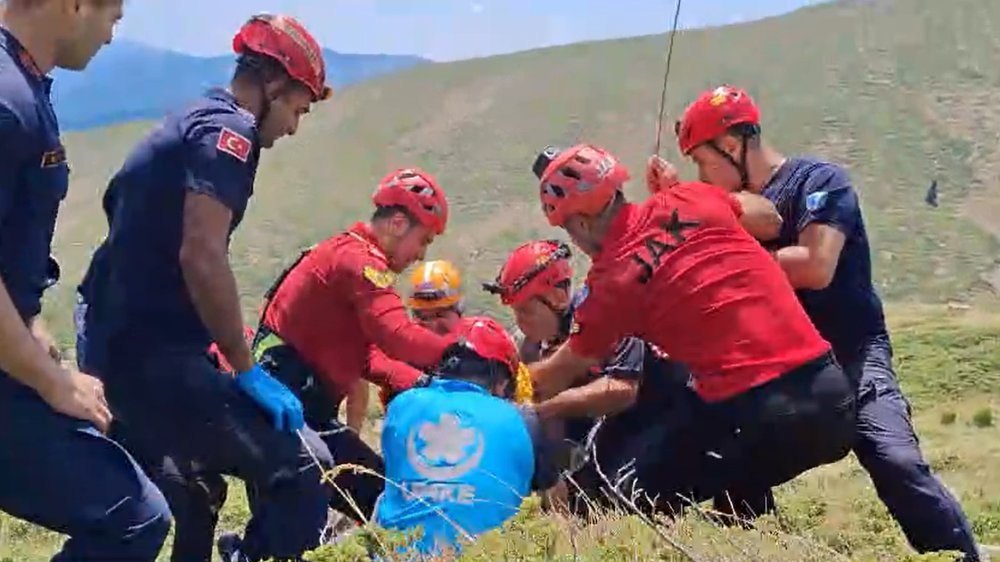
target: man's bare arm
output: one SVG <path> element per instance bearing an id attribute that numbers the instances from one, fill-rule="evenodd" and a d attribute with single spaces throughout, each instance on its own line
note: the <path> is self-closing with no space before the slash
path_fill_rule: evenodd
<path id="1" fill-rule="evenodd" d="M 845 235 L 835 227 L 825 224 L 813 223 L 801 231 L 797 245 L 783 248 L 775 252 L 775 256 L 794 288 L 818 290 L 826 288 L 833 278 L 845 240 Z"/>
<path id="2" fill-rule="evenodd" d="M 52 358 L 32 335 L 16 309 L 2 280 L 0 280 L 0 368 L 16 380 L 36 391 L 43 400 L 56 411 L 69 416 L 91 422 L 102 432 L 107 432 L 112 416 L 104 396 L 103 385 L 98 379 L 71 369 L 64 368 Z"/>
<path id="3" fill-rule="evenodd" d="M 740 220 L 745 229 L 756 239 L 763 242 L 774 240 L 779 236 L 783 221 L 774 204 L 766 198 L 760 195 L 745 191 L 739 191 L 732 194 L 739 203 L 742 209 Z"/>
<path id="4" fill-rule="evenodd" d="M 58 344 L 48 327 L 40 315 L 37 315 L 29 321 L 29 329 L 33 337 L 43 348 L 47 354 L 57 361 L 61 361 L 62 357 Z"/>
<path id="5" fill-rule="evenodd" d="M 254 362 L 244 335 L 242 318 L 236 281 L 228 260 L 228 243 L 229 229 L 232 213 L 223 203 L 208 195 L 189 191 L 185 197 L 183 228 L 183 236 L 179 259 L 185 282 L 196 310 L 222 352 L 238 374 L 253 369 Z"/>
<path id="6" fill-rule="evenodd" d="M 362 431 L 367 415 L 370 392 L 370 385 L 365 379 L 358 379 L 352 387 L 345 400 L 346 418 L 347 425 L 359 433 Z"/>
<path id="7" fill-rule="evenodd" d="M 42 347 L 29 330 L 16 309 L 2 280 L 0 280 L 0 368 L 15 379 L 38 392 L 41 396 L 51 393 L 52 389 L 62 379 L 66 378 L 67 374 Z"/>
<path id="8" fill-rule="evenodd" d="M 560 346 L 552 355 L 545 359 L 528 366 L 536 393 L 536 400 L 541 401 L 548 400 L 572 385 L 574 381 L 584 374 L 591 368 L 600 364 L 601 360 L 579 355 L 572 351 L 567 342 Z"/>
<path id="9" fill-rule="evenodd" d="M 628 408 L 634 403 L 638 393 L 638 381 L 619 379 L 605 376 L 594 380 L 583 386 L 568 389 L 537 405 L 536 410 L 540 419 L 551 419 L 575 417 L 596 417 L 616 414 Z"/>

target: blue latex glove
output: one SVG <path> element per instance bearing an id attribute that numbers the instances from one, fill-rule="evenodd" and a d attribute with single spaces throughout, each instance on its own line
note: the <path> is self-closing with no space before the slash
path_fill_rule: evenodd
<path id="1" fill-rule="evenodd" d="M 304 426 L 304 417 L 302 403 L 289 389 L 271 375 L 259 365 L 255 365 L 251 370 L 238 374 L 235 379 L 238 387 L 260 405 L 271 417 L 275 427 L 279 430 L 297 431 Z"/>

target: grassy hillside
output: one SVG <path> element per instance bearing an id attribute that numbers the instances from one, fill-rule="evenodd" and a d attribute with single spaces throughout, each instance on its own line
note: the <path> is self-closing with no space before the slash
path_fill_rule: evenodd
<path id="1" fill-rule="evenodd" d="M 913 403 L 916 424 L 928 461 L 964 505 L 978 540 L 987 544 L 1000 544 L 1000 431 L 993 418 L 1000 410 L 1000 317 L 975 311 L 956 311 L 941 307 L 909 308 L 891 310 L 896 358 L 902 385 Z M 673 526 L 659 529 L 694 554 L 697 561 L 819 562 L 840 561 L 951 562 L 951 557 L 916 557 L 878 499 L 867 476 L 852 455 L 847 460 L 811 472 L 778 489 L 779 516 L 762 521 L 757 531 L 717 530 L 696 513 Z M 636 560 L 686 561 L 637 520 L 612 516 L 591 525 L 538 514 L 529 504 L 520 518 L 510 524 L 503 534 L 491 534 L 469 551 L 466 562 L 573 560 L 600 562 L 630 562 Z M 0 514 L 0 562 L 45 562 L 61 543 L 61 537 Z M 248 518 L 243 485 L 231 481 L 228 502 L 220 520 L 219 531 L 240 531 Z M 318 553 L 313 562 L 362 562 L 349 548 Z M 377 405 L 372 407 L 368 442 L 377 444 Z M 160 559 L 169 560 L 168 548 Z"/>
<path id="2" fill-rule="evenodd" d="M 900 379 L 913 404 L 916 423 L 929 461 L 963 502 L 980 541 L 1000 545 L 1000 434 L 992 417 L 1000 404 L 1000 317 L 977 305 L 996 305 L 990 281 L 1000 287 L 1000 243 L 990 234 L 1000 237 L 1000 118 L 993 102 L 1000 93 L 1000 3 L 983 0 L 870 0 L 823 5 L 751 24 L 686 32 L 678 36 L 666 111 L 671 121 L 700 90 L 725 81 L 748 87 L 765 109 L 765 135 L 785 153 L 817 153 L 849 166 L 860 191 L 871 236 L 879 288 L 889 300 Z M 623 156 L 637 178 L 652 146 L 665 40 L 661 36 L 569 46 L 415 69 L 346 89 L 306 119 L 298 135 L 266 153 L 247 220 L 234 239 L 233 256 L 248 314 L 270 281 L 298 250 L 368 215 L 373 184 L 391 167 L 416 163 L 436 173 L 449 190 L 454 220 L 431 254 L 455 260 L 466 271 L 472 308 L 499 311 L 494 300 L 477 290 L 479 282 L 491 278 L 510 249 L 529 237 L 559 235 L 543 223 L 529 166 L 539 147 L 587 139 L 607 146 Z M 854 458 L 810 473 L 778 490 L 781 514 L 755 531 L 718 531 L 694 516 L 663 532 L 693 551 L 697 560 L 915 560 Z M 56 253 L 63 265 L 64 280 L 50 296 L 46 315 L 69 344 L 72 291 L 105 227 L 98 202 L 107 179 L 150 123 L 137 123 L 67 136 L 74 184 L 57 231 Z M 487 538 L 466 560 L 683 560 L 650 529 L 631 519 L 612 517 L 591 526 L 527 512 L 504 535 Z M 0 560 L 42 562 L 56 549 L 60 537 L 0 515 Z M 219 530 L 239 530 L 247 516 L 242 486 L 233 485 Z M 939 180 L 941 207 L 924 205 L 922 195 L 933 178 Z M 358 559 L 343 551 L 323 555 L 323 562 Z M 971 311 L 940 305 L 953 299 L 977 304 Z M 677 160 L 672 137 L 666 137 L 667 155 Z M 640 198 L 644 187 L 634 182 L 629 193 Z"/>
<path id="3" fill-rule="evenodd" d="M 668 100 L 667 118 L 673 120 L 698 91 L 726 80 L 747 87 L 764 107 L 764 134 L 786 153 L 818 153 L 849 166 L 861 195 L 872 240 L 879 288 L 891 300 L 939 302 L 986 291 L 985 275 L 998 271 L 1000 246 L 982 227 L 996 224 L 1000 162 L 995 101 L 1000 87 L 1000 3 L 977 0 L 898 0 L 826 4 L 750 24 L 684 32 L 677 37 Z M 420 67 L 345 89 L 307 118 L 298 134 L 265 154 L 247 220 L 234 239 L 233 253 L 248 311 L 253 309 L 268 283 L 299 246 L 321 239 L 369 213 L 369 196 L 376 180 L 393 166 L 418 164 L 436 173 L 449 191 L 454 211 L 449 231 L 432 250 L 434 255 L 452 259 L 467 270 L 473 309 L 496 306 L 476 286 L 494 274 L 507 251 L 528 237 L 556 235 L 542 220 L 529 167 L 537 150 L 546 144 L 590 140 L 616 150 L 641 178 L 641 167 L 652 148 L 665 38 L 659 36 L 574 45 L 456 63 Z M 56 250 L 65 271 L 63 284 L 50 296 L 49 316 L 67 342 L 70 296 L 93 247 L 106 231 L 98 200 L 108 178 L 149 122 L 65 135 L 73 170 L 73 188 L 58 228 Z M 923 204 L 923 195 L 932 178 L 939 181 L 942 206 L 935 209 Z M 678 159 L 672 134 L 665 139 L 668 157 Z M 643 187 L 634 181 L 629 192 L 640 197 Z"/>
<path id="4" fill-rule="evenodd" d="M 1000 267 L 1000 245 L 982 227 L 996 224 L 1000 148 L 994 104 L 1000 79 L 996 58 L 1000 44 L 1000 3 L 980 0 L 899 0 L 892 2 L 845 2 L 821 5 L 750 24 L 684 32 L 677 37 L 666 115 L 673 120 L 698 91 L 723 81 L 747 86 L 763 107 L 765 136 L 787 153 L 817 153 L 848 165 L 860 191 L 873 243 L 879 288 L 889 300 L 945 301 L 989 288 L 983 277 Z M 416 164 L 435 172 L 447 188 L 455 211 L 449 231 L 431 251 L 467 268 L 470 287 L 493 275 L 507 251 L 528 237 L 558 234 L 543 223 L 529 166 L 538 149 L 548 143 L 569 143 L 584 139 L 608 146 L 624 158 L 637 178 L 652 147 L 665 40 L 656 36 L 576 45 L 455 63 L 420 67 L 345 89 L 306 119 L 299 133 L 265 154 L 247 220 L 235 237 L 233 253 L 249 310 L 296 248 L 322 238 L 367 215 L 373 183 L 392 166 Z M 56 248 L 66 274 L 48 312 L 66 337 L 69 295 L 105 226 L 98 209 L 105 182 L 149 124 L 139 123 L 66 136 L 73 169 L 73 188 L 58 228 Z M 939 180 L 942 206 L 935 209 L 923 204 L 923 195 L 932 178 Z M 476 289 L 471 291 L 474 309 L 496 304 Z M 678 160 L 672 133 L 664 140 L 668 156 Z M 641 197 L 642 186 L 634 181 L 630 192 Z"/>

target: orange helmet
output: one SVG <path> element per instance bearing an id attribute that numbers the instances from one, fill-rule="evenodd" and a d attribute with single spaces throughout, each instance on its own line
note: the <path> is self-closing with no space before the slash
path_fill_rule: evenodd
<path id="1" fill-rule="evenodd" d="M 234 37 L 232 45 L 235 53 L 242 54 L 247 51 L 258 53 L 273 58 L 283 66 L 291 78 L 301 83 L 308 88 L 313 95 L 313 102 L 328 99 L 332 94 L 332 90 L 326 83 L 325 64 L 321 49 L 310 33 L 295 19 L 286 15 L 259 14 L 251 17 L 240 29 Z"/>
<path id="2" fill-rule="evenodd" d="M 450 262 L 443 260 L 426 261 L 419 265 L 413 272 L 410 279 L 411 289 L 407 304 L 412 309 L 422 310 L 460 307 L 462 302 L 461 285 L 461 276 L 457 268 Z"/>
<path id="3" fill-rule="evenodd" d="M 373 195 L 373 202 L 377 207 L 401 206 L 407 209 L 420 223 L 439 235 L 444 232 L 448 216 L 448 204 L 444 192 L 433 176 L 416 167 L 392 171 L 382 179 Z"/>
<path id="4" fill-rule="evenodd" d="M 630 177 L 628 170 L 609 152 L 597 146 L 586 144 L 579 144 L 561 152 L 551 160 L 540 177 L 540 196 L 542 208 L 551 226 L 561 227 L 569 216 L 579 214 L 591 216 L 599 213 L 608 205 Z"/>
<path id="5" fill-rule="evenodd" d="M 525 243 L 514 250 L 508 258 L 494 282 L 482 285 L 486 291 L 500 296 L 503 305 L 514 306 L 534 297 L 543 297 L 560 284 L 568 284 L 572 280 L 573 271 L 569 261 L 572 252 L 565 243 L 557 240 L 539 240 Z"/>

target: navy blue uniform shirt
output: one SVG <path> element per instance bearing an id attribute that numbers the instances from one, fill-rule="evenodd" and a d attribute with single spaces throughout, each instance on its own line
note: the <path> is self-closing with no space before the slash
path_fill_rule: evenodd
<path id="1" fill-rule="evenodd" d="M 50 258 L 51 243 L 59 207 L 68 190 L 69 169 L 56 118 L 49 97 L 52 80 L 42 74 L 18 40 L 5 29 L 0 29 L 0 275 L 21 317 L 26 321 L 40 312 L 42 293 L 58 276 L 58 267 Z"/>
<path id="2" fill-rule="evenodd" d="M 821 290 L 797 290 L 800 301 L 822 336 L 830 342 L 839 361 L 844 365 L 856 360 L 864 344 L 872 337 L 886 332 L 882 303 L 873 285 L 870 249 L 857 194 L 846 171 L 834 164 L 810 158 L 788 158 L 763 190 L 763 195 L 774 203 L 784 222 L 779 239 L 768 246 L 780 248 L 798 244 L 799 233 L 811 224 L 829 225 L 843 233 L 845 240 L 833 278 L 829 286 Z"/>
<path id="3" fill-rule="evenodd" d="M 104 207 L 109 223 L 108 237 L 94 255 L 81 290 L 91 309 L 88 321 L 88 340 L 98 342 L 106 338 L 125 339 L 140 345 L 176 345 L 206 348 L 212 341 L 194 306 L 184 281 L 179 259 L 182 237 L 184 201 L 188 191 L 210 195 L 232 211 L 230 234 L 241 221 L 252 193 L 260 151 L 256 121 L 252 114 L 238 106 L 232 95 L 225 90 L 213 89 L 182 113 L 170 115 L 139 143 L 110 182 L 104 198 Z"/>

